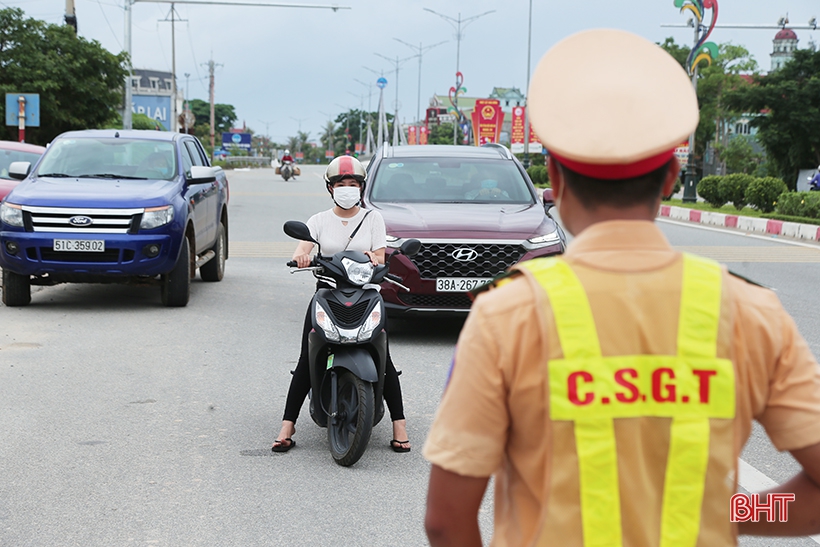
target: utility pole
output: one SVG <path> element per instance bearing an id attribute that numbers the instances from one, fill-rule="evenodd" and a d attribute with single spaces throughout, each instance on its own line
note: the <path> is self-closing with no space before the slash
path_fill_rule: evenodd
<path id="1" fill-rule="evenodd" d="M 76 14 L 75 9 L 75 0 L 66 0 L 66 10 L 64 19 L 66 24 L 73 27 L 75 34 L 77 34 L 78 30 Z"/>
<path id="2" fill-rule="evenodd" d="M 190 73 L 184 73 L 186 80 L 186 84 L 183 95 L 184 97 L 183 114 L 184 130 L 187 135 L 188 133 L 188 116 L 189 108 L 188 101 L 189 79 Z"/>
<path id="3" fill-rule="evenodd" d="M 171 121 L 168 129 L 174 132 L 178 130 L 177 97 L 176 75 L 175 52 L 175 22 L 179 21 L 183 22 L 188 20 L 175 19 L 175 13 L 174 2 L 171 2 L 171 6 L 169 15 L 170 19 L 159 20 L 162 22 L 170 22 L 172 30 L 172 67 L 171 90 Z"/>
<path id="4" fill-rule="evenodd" d="M 522 164 L 525 169 L 530 167 L 529 149 L 530 143 L 530 122 L 528 106 L 529 90 L 531 66 L 531 54 L 532 0 L 529 0 L 528 38 L 527 65 L 526 90 L 524 116 L 525 114 L 524 141 L 524 156 Z"/>
<path id="5" fill-rule="evenodd" d="M 396 76 L 395 80 L 396 92 L 396 97 L 394 107 L 395 112 L 394 117 L 394 140 L 393 145 L 396 146 L 400 144 L 396 142 L 395 134 L 397 135 L 396 127 L 399 122 L 399 108 L 400 106 L 398 94 L 399 89 L 398 85 L 399 71 L 401 64 L 415 57 L 416 56 L 410 56 L 400 60 L 397 54 L 395 60 L 378 53 L 374 54 L 392 63 L 395 63 L 395 72 Z"/>
<path id="6" fill-rule="evenodd" d="M 420 41 L 418 48 L 414 45 L 397 38 L 393 39 L 417 51 L 416 55 L 419 59 L 418 80 L 417 103 L 417 117 L 416 128 L 417 126 L 416 134 L 418 139 L 420 135 L 420 127 L 421 125 L 420 110 L 421 80 L 422 68 L 422 58 L 424 52 L 437 46 L 446 43 L 446 41 L 444 41 L 424 47 Z"/>
<path id="7" fill-rule="evenodd" d="M 210 127 L 209 131 L 210 135 L 210 144 L 212 151 L 212 159 L 215 154 L 215 103 L 214 99 L 215 95 L 214 90 L 214 71 L 217 64 L 211 59 L 207 64 L 209 71 L 209 91 L 210 113 Z M 219 66 L 224 66 L 220 64 Z"/>
<path id="8" fill-rule="evenodd" d="M 458 92 L 460 85 L 458 75 L 460 71 L 460 43 L 463 37 L 462 24 L 465 29 L 471 23 L 483 16 L 495 12 L 495 10 L 491 10 L 480 14 L 463 19 L 460 12 L 457 19 L 437 12 L 428 8 L 423 9 L 440 17 L 449 23 L 456 31 L 457 49 L 456 80 L 455 93 L 453 98 L 454 102 L 456 120 L 454 124 L 454 145 L 457 144 L 457 130 L 459 125 L 458 96 Z"/>

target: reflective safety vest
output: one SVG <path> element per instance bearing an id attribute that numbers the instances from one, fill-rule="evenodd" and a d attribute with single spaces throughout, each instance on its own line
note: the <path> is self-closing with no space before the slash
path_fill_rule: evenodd
<path id="1" fill-rule="evenodd" d="M 716 262 L 685 254 L 676 355 L 645 355 L 603 356 L 586 292 L 570 266 L 560 258 L 537 259 L 523 263 L 519 267 L 530 271 L 548 296 L 564 358 L 548 361 L 549 420 L 573 422 L 577 455 L 583 543 L 586 547 L 623 547 L 620 491 L 614 420 L 647 417 L 671 418 L 670 438 L 663 487 L 659 547 L 694 547 L 698 540 L 707 468 L 710 451 L 710 420 L 735 418 L 735 372 L 731 360 L 717 358 L 718 325 L 720 316 L 722 271 Z M 550 492 L 549 505 L 561 503 L 561 492 Z M 543 533 L 537 545 L 546 545 Z"/>

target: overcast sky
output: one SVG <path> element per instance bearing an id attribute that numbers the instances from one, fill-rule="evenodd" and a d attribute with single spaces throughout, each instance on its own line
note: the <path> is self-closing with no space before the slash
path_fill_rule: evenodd
<path id="1" fill-rule="evenodd" d="M 208 100 L 208 59 L 216 61 L 216 102 L 235 105 L 238 121 L 281 142 L 301 128 L 315 138 L 327 120 L 348 108 L 368 107 L 368 87 L 356 82 L 374 83 L 378 76 L 363 67 L 383 72 L 389 83 L 385 91 L 385 103 L 391 112 L 396 98 L 395 66 L 375 53 L 399 60 L 415 55 L 413 50 L 393 39 L 428 45 L 447 40 L 423 55 L 421 90 L 421 111 L 434 93 L 445 94 L 454 83 L 457 45 L 454 28 L 443 19 L 422 9 L 426 7 L 454 18 L 465 18 L 495 10 L 463 27 L 459 65 L 468 96 L 486 97 L 495 86 L 526 88 L 528 0 L 343 0 L 326 2 L 353 9 L 333 10 L 177 4 L 176 11 L 183 20 L 176 25 L 176 61 L 178 86 L 188 86 L 187 97 Z M 693 30 L 689 28 L 661 28 L 662 24 L 684 24 L 689 17 L 679 13 L 672 0 L 640 0 L 629 2 L 594 0 L 559 1 L 533 0 L 532 25 L 532 67 L 549 47 L 564 37 L 586 28 L 611 27 L 630 30 L 658 43 L 670 35 L 679 43 L 692 44 Z M 171 23 L 159 22 L 169 15 L 170 5 L 140 0 L 133 7 L 133 63 L 136 68 L 172 71 Z M 792 25 L 806 25 L 812 16 L 820 17 L 820 3 L 816 0 L 720 0 L 718 23 L 774 25 L 787 14 Z M 124 0 L 75 0 L 80 34 L 114 52 L 123 50 Z M 764 72 L 769 70 L 772 41 L 777 29 L 735 30 L 716 28 L 709 40 L 718 43 L 731 42 L 748 48 Z M 419 74 L 417 57 L 401 64 L 398 90 L 401 120 L 409 122 L 416 118 Z M 0 0 L 2 6 L 23 8 L 27 16 L 61 24 L 66 0 Z M 813 39 L 820 44 L 820 31 L 796 30 L 802 49 Z M 372 109 L 378 108 L 378 90 L 373 84 Z M 267 2 L 272 0 L 245 0 L 249 2 Z M 315 6 L 325 2 L 310 0 Z"/>

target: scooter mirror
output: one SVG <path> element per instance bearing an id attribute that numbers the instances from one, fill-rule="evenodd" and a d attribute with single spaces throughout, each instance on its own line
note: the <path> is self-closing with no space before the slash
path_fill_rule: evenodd
<path id="1" fill-rule="evenodd" d="M 297 221 L 287 221 L 284 225 L 284 233 L 290 237 L 295 239 L 317 243 L 311 236 L 309 228 L 303 222 Z"/>
<path id="2" fill-rule="evenodd" d="M 414 256 L 420 251 L 421 247 L 421 242 L 416 239 L 409 239 L 401 244 L 399 251 L 403 254 L 410 257 Z"/>

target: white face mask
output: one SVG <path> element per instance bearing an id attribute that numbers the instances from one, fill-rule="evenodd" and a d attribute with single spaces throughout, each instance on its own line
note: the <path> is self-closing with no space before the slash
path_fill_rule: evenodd
<path id="1" fill-rule="evenodd" d="M 341 187 L 337 187 L 333 189 L 333 198 L 336 204 L 341 208 L 345 210 L 350 209 L 358 204 L 360 200 L 360 190 L 358 187 L 348 186 L 343 186 Z"/>

